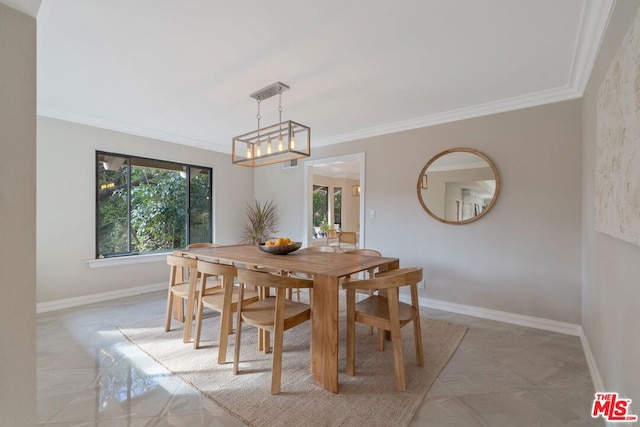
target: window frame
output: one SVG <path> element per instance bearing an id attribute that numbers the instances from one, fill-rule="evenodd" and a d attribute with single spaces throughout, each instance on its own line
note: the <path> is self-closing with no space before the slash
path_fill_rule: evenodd
<path id="1" fill-rule="evenodd" d="M 193 208 L 191 205 L 191 193 L 190 170 L 193 168 L 208 171 L 209 180 L 207 196 L 209 201 L 208 206 L 210 220 L 208 241 L 212 242 L 213 236 L 214 209 L 213 202 L 213 168 L 211 167 L 149 157 L 104 151 L 99 150 L 95 150 L 95 180 L 94 184 L 95 198 L 94 204 L 95 210 L 94 226 L 95 250 L 95 259 L 98 260 L 157 254 L 170 252 L 176 248 L 155 251 L 143 252 L 136 252 L 132 251 L 131 234 L 131 194 L 132 190 L 131 183 L 131 171 L 132 159 L 139 159 L 143 161 L 166 163 L 166 164 L 175 165 L 177 170 L 184 167 L 187 173 L 185 212 L 185 241 L 187 246 L 190 242 L 191 234 L 191 211 Z M 128 251 L 105 255 L 99 253 L 100 244 L 99 243 L 99 219 L 100 215 L 99 202 L 99 192 L 100 172 L 99 165 L 101 156 L 112 156 L 125 158 L 128 164 L 127 177 L 127 189 L 128 193 L 127 208 L 127 223 L 128 237 L 127 242 Z"/>

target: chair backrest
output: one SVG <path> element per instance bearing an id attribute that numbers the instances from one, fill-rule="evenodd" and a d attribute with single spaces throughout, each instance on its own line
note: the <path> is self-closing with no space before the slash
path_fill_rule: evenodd
<path id="1" fill-rule="evenodd" d="M 187 277 L 191 278 L 189 272 L 197 267 L 197 259 L 193 258 L 183 257 L 169 254 L 166 261 L 169 266 L 171 266 L 170 271 L 170 275 L 169 280 L 170 286 L 172 286 L 185 281 Z"/>
<path id="2" fill-rule="evenodd" d="M 232 265 L 215 263 L 197 260 L 197 270 L 204 275 L 211 276 L 217 276 L 236 277 L 238 268 Z"/>
<path id="3" fill-rule="evenodd" d="M 327 230 L 326 237 L 329 239 L 334 239 L 338 237 L 338 232 L 333 228 Z"/>
<path id="4" fill-rule="evenodd" d="M 344 243 L 353 244 L 357 244 L 358 242 L 357 232 L 351 232 L 343 231 L 338 234 L 338 236 L 339 242 Z"/>
<path id="5" fill-rule="evenodd" d="M 330 246 L 311 246 L 304 249 L 310 251 L 323 252 L 331 252 L 333 253 L 340 252 L 339 248 Z"/>
<path id="6" fill-rule="evenodd" d="M 382 253 L 376 250 L 372 249 L 353 249 L 355 250 L 351 250 L 343 251 L 343 253 L 348 254 L 356 254 L 366 256 L 371 256 L 382 257 Z"/>
<path id="7" fill-rule="evenodd" d="M 313 282 L 314 281 L 300 278 L 275 275 L 270 273 L 243 269 L 238 269 L 237 275 L 239 282 L 244 284 L 262 287 L 287 288 L 309 288 L 313 287 Z"/>
<path id="8" fill-rule="evenodd" d="M 194 258 L 183 257 L 174 255 L 167 255 L 167 264 L 173 267 L 178 267 L 193 268 L 197 267 L 197 260 Z"/>
<path id="9" fill-rule="evenodd" d="M 188 249 L 207 248 L 216 247 L 220 246 L 220 245 L 208 242 L 204 242 L 200 243 L 194 243 L 190 244 L 185 248 Z"/>
<path id="10" fill-rule="evenodd" d="M 346 282 L 342 284 L 343 289 L 383 289 L 398 288 L 404 286 L 414 286 L 423 279 L 423 271 L 421 267 L 408 267 L 392 270 L 378 274 L 375 278 L 363 280 Z"/>

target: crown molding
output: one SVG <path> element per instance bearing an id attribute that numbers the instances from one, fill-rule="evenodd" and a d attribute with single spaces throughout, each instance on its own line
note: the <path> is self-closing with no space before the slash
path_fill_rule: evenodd
<path id="1" fill-rule="evenodd" d="M 317 139 L 312 142 L 317 145 L 330 145 L 360 139 L 411 130 L 494 114 L 557 102 L 578 98 L 582 95 L 575 90 L 567 86 L 559 88 L 547 90 L 525 95 L 491 102 L 475 106 L 452 110 L 445 112 L 397 122 L 390 123 L 338 135 L 334 137 Z"/>
<path id="2" fill-rule="evenodd" d="M 321 146 L 421 128 L 515 110 L 574 99 L 582 97 L 589 79 L 616 0 L 583 0 L 583 4 L 578 34 L 574 50 L 572 62 L 567 84 L 557 88 L 505 99 L 478 105 L 420 117 L 408 120 L 385 124 L 338 135 L 333 137 L 314 140 L 314 144 Z"/>
<path id="3" fill-rule="evenodd" d="M 37 113 L 40 116 L 94 127 L 148 138 L 202 149 L 231 155 L 231 151 L 229 146 L 190 138 L 161 131 L 143 128 L 84 115 L 62 112 L 51 109 L 39 107 Z"/>
<path id="4" fill-rule="evenodd" d="M 326 138 L 313 139 L 314 146 L 323 146 L 443 124 L 447 123 L 574 99 L 582 97 L 590 76 L 616 0 L 583 0 L 582 12 L 570 71 L 566 85 L 551 89 L 490 102 L 483 104 L 371 127 L 349 132 Z M 45 108 L 38 108 L 38 114 L 42 116 L 130 134 L 194 147 L 227 154 L 231 154 L 230 147 L 226 144 L 204 141 L 156 130 L 143 128 L 73 113 L 67 113 Z"/>
<path id="5" fill-rule="evenodd" d="M 585 91 L 612 13 L 617 0 L 584 0 L 583 4 L 581 20 L 575 47 L 569 80 L 569 87 L 573 88 L 581 97 Z"/>

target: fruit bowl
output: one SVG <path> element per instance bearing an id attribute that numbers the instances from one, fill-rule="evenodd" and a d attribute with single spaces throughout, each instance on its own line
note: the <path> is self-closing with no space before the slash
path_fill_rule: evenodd
<path id="1" fill-rule="evenodd" d="M 258 247 L 261 251 L 272 254 L 277 255 L 284 255 L 292 252 L 298 250 L 302 246 L 302 242 L 293 242 L 288 245 L 281 245 L 275 246 L 277 245 L 268 246 L 263 243 L 259 244 Z"/>

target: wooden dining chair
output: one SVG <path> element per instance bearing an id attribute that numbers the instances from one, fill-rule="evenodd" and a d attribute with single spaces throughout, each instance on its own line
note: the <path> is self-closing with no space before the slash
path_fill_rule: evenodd
<path id="1" fill-rule="evenodd" d="M 304 250 L 314 252 L 318 252 L 337 253 L 341 252 L 339 248 L 334 246 L 311 246 L 304 248 Z M 305 273 L 293 272 L 289 272 L 288 275 L 291 276 L 306 279 L 312 279 L 312 277 Z M 293 292 L 295 291 L 297 295 L 297 301 L 300 302 L 300 289 L 288 289 L 288 295 L 289 299 L 293 299 Z M 312 304 L 313 290 L 311 287 L 308 291 L 309 304 Z"/>
<path id="2" fill-rule="evenodd" d="M 273 333 L 274 341 L 272 359 L 271 394 L 280 393 L 281 387 L 283 341 L 283 332 L 311 319 L 310 305 L 286 299 L 286 291 L 291 288 L 296 289 L 313 287 L 313 281 L 294 277 L 280 276 L 258 271 L 239 269 L 237 274 L 239 282 L 265 288 L 275 288 L 275 297 L 270 296 L 245 306 L 244 302 L 240 302 L 240 307 L 237 312 L 237 326 L 233 372 L 235 376 L 238 372 L 238 367 L 240 352 L 242 322 Z M 240 301 L 243 301 L 243 287 L 240 287 Z M 264 344 L 269 347 L 269 341 Z"/>
<path id="3" fill-rule="evenodd" d="M 198 299 L 196 314 L 196 327 L 194 341 L 194 349 L 198 349 L 200 344 L 203 311 L 204 306 L 220 313 L 221 317 L 219 339 L 218 364 L 226 363 L 228 335 L 232 332 L 233 314 L 239 308 L 240 289 L 243 285 L 235 286 L 234 280 L 237 275 L 237 270 L 236 266 L 202 261 L 197 261 L 197 270 L 200 275 Z M 205 293 L 207 279 L 213 276 L 222 278 L 222 287 Z M 243 304 L 249 304 L 258 300 L 258 292 L 248 289 L 243 292 Z"/>
<path id="4" fill-rule="evenodd" d="M 355 377 L 355 326 L 356 322 L 378 328 L 378 350 L 384 350 L 385 331 L 390 331 L 394 358 L 395 386 L 397 391 L 406 391 L 406 383 L 402 347 L 401 328 L 407 324 L 413 322 L 416 357 L 417 366 L 424 366 L 424 360 L 418 300 L 417 284 L 422 280 L 423 274 L 422 268 L 402 268 L 378 274 L 375 278 L 344 283 L 343 287 L 347 292 L 347 374 Z M 370 296 L 356 304 L 355 295 L 357 289 L 378 289 L 386 291 L 386 296 L 376 295 Z M 411 305 L 399 302 L 399 287 L 409 286 L 411 294 Z"/>
<path id="5" fill-rule="evenodd" d="M 184 322 L 185 315 L 184 314 L 184 301 L 180 304 L 174 304 L 173 309 L 173 314 L 174 318 L 180 320 L 178 321 Z M 188 282 L 189 272 L 190 272 L 188 268 L 182 268 L 177 271 L 176 280 L 179 282 Z M 197 248 L 217 247 L 219 245 L 212 243 L 206 242 L 201 243 L 195 243 L 189 244 L 186 248 L 186 250 Z M 173 255 L 183 256 L 181 250 L 176 250 Z"/>
<path id="6" fill-rule="evenodd" d="M 330 228 L 332 229 L 328 229 L 325 236 L 326 236 L 327 243 L 326 246 L 331 246 L 331 240 L 338 242 L 338 231 L 334 228 Z"/>
<path id="7" fill-rule="evenodd" d="M 351 250 L 343 250 L 342 253 L 349 254 L 354 254 L 358 255 L 369 256 L 382 257 L 382 253 L 380 251 L 372 249 L 353 249 Z M 366 270 L 368 277 L 366 278 L 374 278 L 376 269 L 377 268 L 374 268 Z"/>
<path id="8" fill-rule="evenodd" d="M 341 252 L 339 248 L 335 246 L 310 246 L 303 249 L 310 251 L 325 252 L 334 253 Z"/>
<path id="9" fill-rule="evenodd" d="M 191 332 L 193 315 L 198 294 L 197 285 L 197 259 L 173 255 L 167 255 L 167 263 L 170 267 L 170 272 L 167 302 L 167 306 L 165 326 L 165 332 L 171 331 L 172 313 L 174 303 L 178 303 L 184 305 L 185 300 L 187 305 L 186 312 L 180 310 L 184 324 L 183 342 L 189 342 L 191 338 Z M 184 270 L 188 272 L 186 275 L 182 275 Z M 219 287 L 219 284 L 215 284 L 214 287 Z M 182 278 L 187 276 L 187 281 Z"/>
<path id="10" fill-rule="evenodd" d="M 358 249 L 358 236 L 356 232 L 342 231 L 338 233 L 338 247 L 342 249 L 343 247 L 347 248 Z"/>
<path id="11" fill-rule="evenodd" d="M 359 255 L 368 256 L 382 257 L 382 252 L 372 249 L 354 249 L 352 250 L 343 251 L 343 253 L 348 254 L 355 254 Z M 366 278 L 370 279 L 374 278 L 377 267 L 366 270 Z M 357 293 L 361 293 L 369 295 L 373 295 L 378 289 L 367 289 L 365 290 L 356 290 Z M 355 278 L 352 276 L 348 276 L 343 279 L 343 283 L 349 282 Z M 374 331 L 373 325 L 369 329 L 369 334 L 372 335 Z"/>

